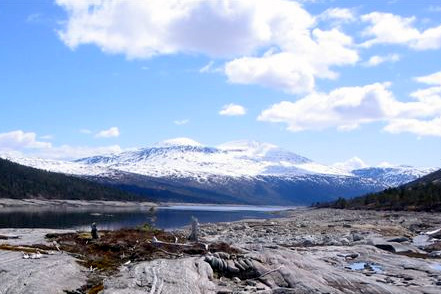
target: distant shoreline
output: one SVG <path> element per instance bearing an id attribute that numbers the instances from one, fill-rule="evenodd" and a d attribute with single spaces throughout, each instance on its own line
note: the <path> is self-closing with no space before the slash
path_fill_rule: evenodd
<path id="1" fill-rule="evenodd" d="M 60 207 L 84 209 L 89 208 L 98 208 L 102 207 L 109 208 L 138 208 L 142 209 L 145 208 L 149 209 L 152 207 L 191 207 L 195 206 L 200 207 L 231 207 L 244 208 L 251 207 L 274 208 L 274 210 L 287 210 L 308 207 L 304 205 L 297 205 L 286 206 L 262 204 L 263 205 L 243 204 L 219 203 L 201 203 L 179 202 L 171 202 L 125 201 L 103 200 L 80 200 L 58 199 L 22 199 L 0 198 L 0 208 L 49 208 Z"/>
<path id="2" fill-rule="evenodd" d="M 76 200 L 54 199 L 49 200 L 47 199 L 22 199 L 0 198 L 0 211 L 19 209 L 30 209 L 34 208 L 49 209 L 59 208 L 74 209 L 84 210 L 85 209 L 96 209 L 100 208 L 113 209 L 148 209 L 159 206 L 158 204 L 151 202 L 118 201 L 92 200 Z"/>

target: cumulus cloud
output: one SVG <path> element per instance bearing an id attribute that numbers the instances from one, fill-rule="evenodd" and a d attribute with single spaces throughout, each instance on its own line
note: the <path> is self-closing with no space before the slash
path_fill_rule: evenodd
<path id="1" fill-rule="evenodd" d="M 314 78 L 335 78 L 337 74 L 330 67 L 354 64 L 358 61 L 358 54 L 352 43 L 352 39 L 337 28 L 330 30 L 322 30 L 317 27 L 316 18 L 311 15 L 296 2 L 284 0 L 205 1 L 201 0 L 187 1 L 170 0 L 154 1 L 133 1 L 57 0 L 56 3 L 66 10 L 68 18 L 65 25 L 58 34 L 64 43 L 73 49 L 83 44 L 93 44 L 101 48 L 103 52 L 123 54 L 130 58 L 147 58 L 157 55 L 181 53 L 195 53 L 213 57 L 227 58 L 225 73 L 230 83 L 257 84 L 284 90 L 291 93 L 309 92 L 314 87 Z M 352 13 L 348 10 L 336 8 L 325 13 L 328 18 L 349 20 Z M 200 71 L 207 72 L 213 68 L 210 63 Z M 259 53 L 270 50 L 265 55 Z"/>
<path id="2" fill-rule="evenodd" d="M 0 150 L 13 150 L 28 149 L 32 149 L 51 148 L 52 144 L 51 143 L 37 140 L 37 134 L 33 132 L 25 132 L 20 130 L 13 131 L 4 133 L 0 133 Z"/>
<path id="3" fill-rule="evenodd" d="M 95 137 L 100 138 L 105 138 L 118 137 L 120 134 L 120 132 L 118 128 L 116 127 L 112 127 L 106 130 L 99 131 L 95 136 Z"/>
<path id="4" fill-rule="evenodd" d="M 294 94 L 313 91 L 315 84 L 315 77 L 333 79 L 337 78 L 338 74 L 330 69 L 331 66 L 355 64 L 359 58 L 358 53 L 354 50 L 350 48 L 352 45 L 352 39 L 335 28 L 329 31 L 325 31 L 317 29 L 312 30 L 312 39 L 306 38 L 295 45 L 291 44 L 287 45 L 288 50 L 274 53 L 272 50 L 260 57 L 244 57 L 232 60 L 225 65 L 225 72 L 230 82 L 244 84 L 258 84 L 269 87 L 283 90 L 286 92 Z M 290 48 L 291 45 L 295 47 Z"/>
<path id="5" fill-rule="evenodd" d="M 116 0 L 102 1 L 86 0 L 82 1 L 70 0 L 56 0 L 57 4 L 64 8 L 68 14 L 68 20 L 64 29 L 60 32 L 60 36 L 67 45 L 74 48 L 82 44 L 96 44 L 105 52 L 126 54 L 129 58 L 143 58 L 161 54 L 171 54 L 181 52 L 192 52 L 201 53 L 211 56 L 227 56 L 251 53 L 255 48 L 268 41 L 269 37 L 267 18 L 271 12 L 270 1 L 205 1 L 201 0 L 187 1 L 172 0 L 166 1 L 120 1 Z M 291 4 L 277 0 L 274 6 L 295 7 L 302 12 L 299 5 L 295 3 Z"/>
<path id="6" fill-rule="evenodd" d="M 173 121 L 174 124 L 179 125 L 184 125 L 188 123 L 189 123 L 189 119 L 184 119 L 182 120 L 177 120 Z"/>
<path id="7" fill-rule="evenodd" d="M 430 85 L 441 85 L 441 71 L 434 73 L 429 75 L 417 77 L 415 79 L 416 81 Z"/>
<path id="8" fill-rule="evenodd" d="M 440 104 L 441 98 L 441 72 L 437 72 L 432 74 L 415 78 L 416 81 L 433 86 L 423 89 L 416 90 L 409 95 L 427 105 L 433 106 L 433 112 L 434 116 L 428 119 L 423 120 L 419 119 L 405 117 L 391 120 L 384 130 L 395 134 L 409 132 L 421 136 L 441 136 L 441 108 Z M 425 111 L 423 109 L 415 110 L 418 111 Z"/>
<path id="9" fill-rule="evenodd" d="M 405 102 L 397 100 L 389 89 L 390 83 L 377 83 L 360 87 L 345 87 L 336 89 L 328 93 L 312 93 L 295 102 L 285 101 L 275 104 L 265 110 L 259 115 L 258 120 L 270 122 L 285 123 L 289 131 L 318 130 L 329 128 L 336 128 L 341 131 L 347 131 L 357 129 L 360 125 L 379 121 L 388 123 L 384 130 L 396 134 L 401 126 L 402 131 L 407 131 L 404 127 L 406 122 L 408 126 L 416 121 L 420 122 L 419 127 L 408 131 L 415 133 L 425 127 L 428 128 L 438 123 L 436 119 L 432 121 L 424 121 L 441 115 L 441 99 L 439 95 L 430 96 L 419 93 L 412 93 L 413 101 Z M 437 135 L 432 131 L 421 131 L 419 135 Z"/>
<path id="10" fill-rule="evenodd" d="M 362 21 L 370 23 L 370 25 L 364 30 L 363 35 L 369 37 L 374 37 L 361 45 L 368 47 L 377 44 L 399 44 L 406 45 L 415 50 L 422 50 L 437 49 L 441 48 L 441 25 L 423 30 L 417 29 L 414 25 L 416 18 L 414 17 L 403 17 L 389 13 L 372 12 L 361 17 Z"/>
<path id="11" fill-rule="evenodd" d="M 381 64 L 387 62 L 392 62 L 390 63 L 396 62 L 400 60 L 400 55 L 396 54 L 391 54 L 384 56 L 374 55 L 376 56 L 371 56 L 367 61 L 363 63 L 364 66 L 369 67 L 373 67 Z"/>
<path id="12" fill-rule="evenodd" d="M 0 154 L 9 154 L 15 156 L 23 156 L 24 153 L 27 156 L 34 156 L 55 159 L 76 159 L 89 156 L 122 152 L 122 148 L 117 145 L 93 147 L 63 145 L 59 146 L 53 146 L 50 142 L 46 142 L 37 140 L 38 137 L 36 133 L 32 132 L 25 132 L 21 130 L 17 130 L 3 133 L 0 133 Z M 39 137 L 43 138 L 44 136 Z"/>
<path id="13" fill-rule="evenodd" d="M 338 162 L 332 165 L 334 167 L 344 171 L 350 172 L 357 169 L 360 169 L 368 167 L 368 166 L 363 160 L 356 156 L 353 157 L 343 162 Z"/>
<path id="14" fill-rule="evenodd" d="M 219 112 L 220 115 L 229 116 L 239 116 L 244 115 L 246 114 L 246 110 L 243 106 L 231 103 L 231 104 L 224 105 L 222 108 Z"/>
<path id="15" fill-rule="evenodd" d="M 396 134 L 400 133 L 407 132 L 415 134 L 419 136 L 441 136 L 441 116 L 437 117 L 437 118 L 430 120 L 406 119 L 398 119 L 390 121 L 388 125 L 383 130 Z"/>
<path id="16" fill-rule="evenodd" d="M 343 23 L 347 23 L 352 22 L 356 20 L 353 10 L 346 8 L 329 8 L 319 15 L 318 18 L 325 21 L 329 21 L 329 20 L 333 21 L 337 21 L 337 24 L 342 22 Z"/>

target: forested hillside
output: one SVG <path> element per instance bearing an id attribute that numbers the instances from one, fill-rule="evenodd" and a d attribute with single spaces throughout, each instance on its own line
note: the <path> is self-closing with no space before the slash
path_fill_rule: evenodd
<path id="1" fill-rule="evenodd" d="M 28 167 L 0 158 L 0 198 L 9 198 L 20 199 L 31 198 L 54 199 L 98 200 L 145 200 L 147 199 L 118 189 L 70 176 L 62 174 L 50 172 Z"/>
<path id="2" fill-rule="evenodd" d="M 334 202 L 323 204 L 318 204 L 319 207 L 332 207 L 337 208 L 360 209 L 393 210 L 433 211 L 441 211 L 441 170 L 439 170 L 414 181 L 396 188 L 390 188 L 378 193 L 367 194 L 367 195 L 351 199 L 345 199 L 341 198 Z"/>

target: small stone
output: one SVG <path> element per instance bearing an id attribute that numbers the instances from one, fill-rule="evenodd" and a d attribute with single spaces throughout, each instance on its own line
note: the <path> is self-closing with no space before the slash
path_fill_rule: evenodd
<path id="1" fill-rule="evenodd" d="M 409 242 L 410 240 L 410 239 L 406 237 L 395 237 L 397 238 L 392 238 L 386 241 L 391 242 L 398 242 L 396 243 Z"/>
<path id="2" fill-rule="evenodd" d="M 357 233 L 353 233 L 352 236 L 352 238 L 354 242 L 363 240 L 364 237 Z"/>
<path id="3" fill-rule="evenodd" d="M 390 277 L 386 277 L 385 279 L 386 283 L 394 283 L 394 282 Z"/>
<path id="4" fill-rule="evenodd" d="M 257 284 L 255 281 L 251 280 L 246 280 L 246 284 L 250 286 L 256 286 Z"/>
<path id="5" fill-rule="evenodd" d="M 236 277 L 233 277 L 233 281 L 236 283 L 240 283 L 241 282 L 240 278 Z"/>

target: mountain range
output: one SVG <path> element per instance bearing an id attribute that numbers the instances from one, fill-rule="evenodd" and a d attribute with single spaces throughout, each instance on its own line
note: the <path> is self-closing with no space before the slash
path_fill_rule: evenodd
<path id="1" fill-rule="evenodd" d="M 153 146 L 125 151 L 117 154 L 93 156 L 72 161 L 62 161 L 28 157 L 2 155 L 12 161 L 35 168 L 77 176 L 102 183 L 147 196 L 151 199 L 160 201 L 214 203 L 268 204 L 276 205 L 295 204 L 308 204 L 319 201 L 330 201 L 340 197 L 352 197 L 393 187 L 412 181 L 435 170 L 434 168 L 418 168 L 407 166 L 368 167 L 357 165 L 325 165 L 276 146 L 272 144 L 253 141 L 237 141 L 223 144 L 216 147 L 205 146 L 193 140 L 185 138 L 177 138 L 158 143 Z"/>

